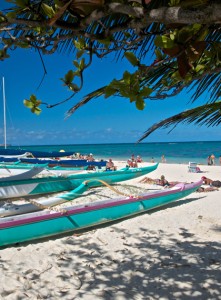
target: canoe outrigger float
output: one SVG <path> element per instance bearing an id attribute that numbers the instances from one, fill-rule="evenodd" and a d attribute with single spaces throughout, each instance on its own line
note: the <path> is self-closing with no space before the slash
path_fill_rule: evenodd
<path id="1" fill-rule="evenodd" d="M 167 204 L 189 195 L 198 189 L 203 184 L 202 180 L 198 181 L 198 182 L 187 184 L 180 183 L 171 188 L 155 191 L 148 192 L 138 196 L 132 196 L 113 199 L 109 199 L 101 200 L 80 205 L 71 206 L 61 211 L 53 211 L 49 209 L 0 219 L 0 246 L 11 245 L 20 242 L 28 241 L 46 237 L 54 236 L 63 233 L 73 232 L 74 231 L 121 219 L 135 215 Z"/>
<path id="2" fill-rule="evenodd" d="M 103 180 L 109 184 L 120 182 L 136 178 L 147 174 L 157 169 L 158 163 L 157 164 L 145 167 L 135 168 L 125 168 L 115 171 L 87 171 L 73 174 L 65 176 L 48 176 L 26 179 L 28 180 L 17 180 L 0 182 L 0 199 L 8 199 L 22 196 L 35 195 L 39 195 L 49 193 L 55 193 L 63 191 L 67 191 L 72 190 L 78 187 L 86 180 L 94 179 L 93 186 L 98 186 L 102 184 L 98 181 Z M 95 179 L 99 180 L 97 181 Z"/>

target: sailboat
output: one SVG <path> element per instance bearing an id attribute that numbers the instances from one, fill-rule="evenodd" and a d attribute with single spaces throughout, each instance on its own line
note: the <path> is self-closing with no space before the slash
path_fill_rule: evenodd
<path id="1" fill-rule="evenodd" d="M 6 141 L 6 104 L 5 91 L 5 87 L 4 76 L 2 79 L 2 83 L 3 99 L 3 104 L 4 120 L 4 144 L 1 144 L 0 146 L 3 146 L 5 150 L 6 148 L 7 150 L 7 146 L 11 146 L 7 144 Z"/>
<path id="2" fill-rule="evenodd" d="M 31 151 L 23 149 L 7 149 L 7 147 L 11 146 L 11 144 L 7 144 L 7 140 L 6 121 L 6 105 L 5 86 L 5 81 L 3 76 L 2 78 L 2 83 L 3 103 L 4 123 L 4 143 L 2 144 L 0 144 L 0 147 L 2 147 L 5 149 L 0 149 L 0 157 L 4 156 L 5 157 L 15 157 L 19 158 L 19 156 L 23 157 L 27 157 L 26 153 L 30 153 L 31 152 L 33 156 L 38 157 L 60 157 L 69 156 L 73 155 L 73 152 L 49 152 Z"/>

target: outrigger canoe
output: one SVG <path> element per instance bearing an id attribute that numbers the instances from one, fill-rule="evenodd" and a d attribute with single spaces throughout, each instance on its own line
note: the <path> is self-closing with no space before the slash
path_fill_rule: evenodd
<path id="1" fill-rule="evenodd" d="M 49 152 L 43 151 L 28 150 L 22 149 L 0 149 L 0 157 L 4 157 L 8 156 L 9 157 L 23 155 L 27 153 L 28 153 L 35 157 L 41 158 L 45 158 L 45 157 L 49 158 L 54 157 L 61 157 L 72 156 L 74 153 L 71 151 L 66 152 L 56 151 L 47 151 Z"/>
<path id="2" fill-rule="evenodd" d="M 64 167 L 77 167 L 94 166 L 100 168 L 105 167 L 107 162 L 106 160 L 99 160 L 89 161 L 85 159 L 58 159 L 60 160 L 54 159 L 47 159 L 29 158 L 20 158 L 22 159 L 18 159 L 23 163 L 36 164 L 42 164 L 49 163 L 47 164 L 51 167 L 57 166 Z"/>
<path id="3" fill-rule="evenodd" d="M 95 180 L 93 186 L 97 186 L 101 185 L 99 179 L 111 184 L 124 181 L 136 178 L 147 174 L 157 169 L 158 163 L 157 164 L 145 167 L 135 168 L 125 168 L 115 171 L 87 171 L 73 174 L 65 176 L 45 176 L 36 178 L 32 178 L 25 180 L 12 180 L 8 181 L 0 182 L 0 199 L 4 199 L 17 198 L 22 196 L 35 195 L 39 195 L 49 193 L 55 193 L 63 191 L 67 191 L 72 190 L 78 187 L 86 180 L 94 179 L 98 179 L 98 181 Z"/>
<path id="4" fill-rule="evenodd" d="M 40 238 L 55 236 L 62 233 L 66 233 L 106 223 L 133 216 L 144 212 L 170 203 L 189 195 L 198 189 L 203 184 L 202 180 L 189 184 L 178 184 L 171 188 L 150 192 L 137 196 L 133 196 L 114 199 L 107 199 L 81 205 L 77 205 L 71 206 L 62 211 L 58 212 L 46 209 L 41 211 L 14 216 L 0 219 L 0 246 L 12 245 L 21 242 L 39 239 Z"/>
<path id="5" fill-rule="evenodd" d="M 44 169 L 45 168 L 38 167 L 34 167 L 34 168 L 27 170 L 22 170 L 24 171 L 18 174 L 12 175 L 6 174 L 9 176 L 4 177 L 0 177 L 0 182 L 6 182 L 14 180 L 20 180 L 29 179 L 37 175 L 43 171 Z"/>
<path id="6" fill-rule="evenodd" d="M 49 168 L 48 163 L 42 164 L 27 164 L 19 162 L 9 164 L 5 163 L 0 163 L 0 174 L 3 175 L 7 175 L 11 174 L 12 175 L 16 175 L 22 173 L 26 170 L 29 170 L 35 168 L 42 168 L 41 174 L 48 174 L 46 175 L 52 174 L 56 175 L 57 174 L 69 174 L 79 172 L 88 168 L 88 166 L 82 167 L 59 167 L 61 166 L 50 167 Z"/>

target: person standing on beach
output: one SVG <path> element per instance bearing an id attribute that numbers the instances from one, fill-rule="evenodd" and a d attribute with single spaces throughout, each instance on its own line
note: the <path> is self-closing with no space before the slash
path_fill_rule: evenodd
<path id="1" fill-rule="evenodd" d="M 213 153 L 211 156 L 211 165 L 215 165 L 215 155 Z"/>
<path id="2" fill-rule="evenodd" d="M 164 155 L 162 155 L 161 158 L 162 163 L 166 163 L 166 159 Z"/>
<path id="3" fill-rule="evenodd" d="M 207 164 L 210 165 L 212 164 L 211 160 L 211 156 L 210 154 L 207 158 Z"/>

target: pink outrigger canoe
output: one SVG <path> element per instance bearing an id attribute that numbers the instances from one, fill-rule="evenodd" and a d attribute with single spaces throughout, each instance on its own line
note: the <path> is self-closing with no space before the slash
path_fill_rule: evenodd
<path id="1" fill-rule="evenodd" d="M 112 199 L 98 201 L 81 205 L 74 205 L 67 208 L 62 212 L 57 212 L 46 209 L 41 211 L 3 218 L 0 219 L 0 246 L 11 245 L 18 243 L 57 235 L 91 227 L 101 224 L 133 216 L 164 205 L 185 197 L 196 191 L 202 184 L 202 180 L 198 181 L 198 182 L 187 184 L 180 183 L 171 188 L 148 192 L 138 196 L 134 196 Z"/>

